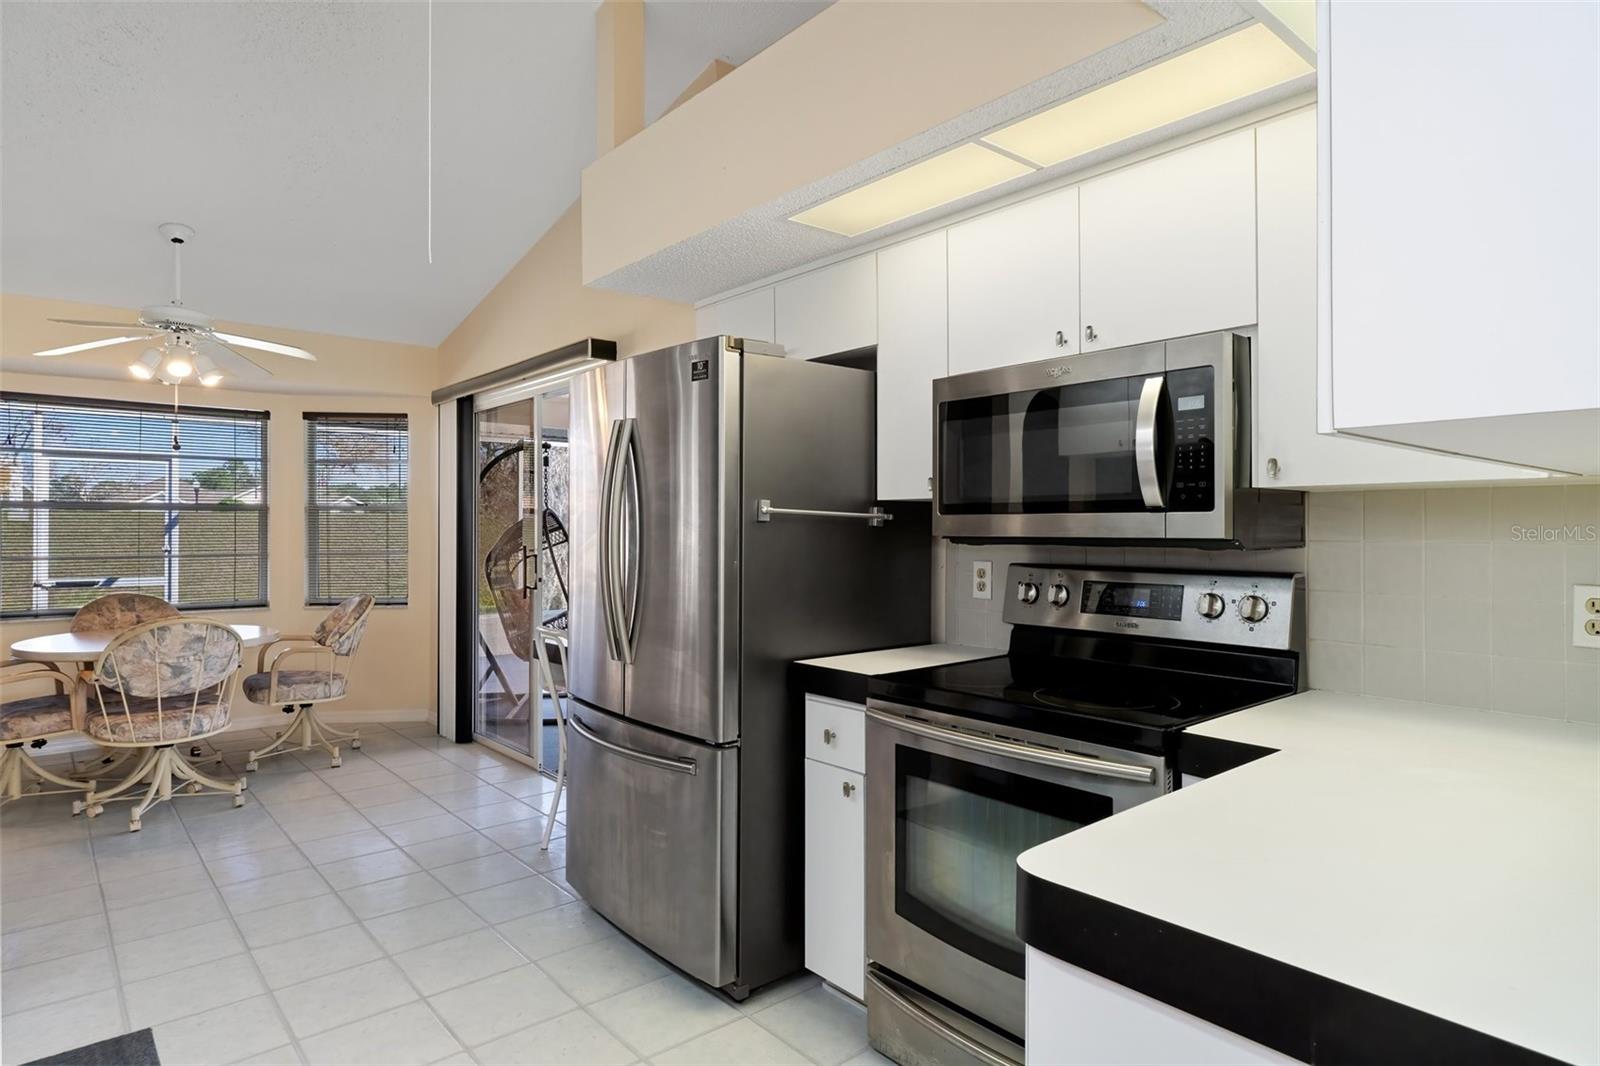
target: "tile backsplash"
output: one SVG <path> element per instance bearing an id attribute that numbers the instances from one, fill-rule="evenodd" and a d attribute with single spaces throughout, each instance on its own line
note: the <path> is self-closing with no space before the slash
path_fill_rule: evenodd
<path id="1" fill-rule="evenodd" d="M 1600 485 L 1312 493 L 1308 495 L 1306 548 L 1255 552 L 1206 552 L 1189 549 L 1072 547 L 1054 545 L 950 544 L 945 557 L 945 640 L 1003 649 L 1010 627 L 1001 620 L 1006 566 L 1014 561 L 1053 564 L 1305 572 L 1307 576 L 1309 677 L 1310 687 L 1600 723 L 1600 650 L 1571 646 L 1572 584 L 1600 584 Z M 990 561 L 1000 581 L 988 601 L 971 597 L 972 564 Z"/>

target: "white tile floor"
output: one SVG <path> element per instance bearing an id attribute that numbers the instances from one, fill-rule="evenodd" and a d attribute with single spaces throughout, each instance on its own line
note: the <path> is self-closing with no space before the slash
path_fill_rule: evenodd
<path id="1" fill-rule="evenodd" d="M 808 976 L 789 979 L 739 1005 L 696 984 L 629 940 L 574 897 L 564 878 L 565 841 L 559 813 L 549 852 L 538 849 L 551 782 L 483 747 L 445 742 L 423 723 L 363 726 L 364 747 L 332 770 L 320 753 L 297 753 L 264 762 L 238 810 L 227 797 L 182 798 L 146 814 L 140 834 L 127 833 L 127 804 L 112 805 L 95 821 L 71 817 L 68 798 L 23 799 L 0 809 L 0 1060 L 7 1066 L 150 1025 L 165 1066 L 226 1063 L 866 1064 L 887 1062 L 867 1048 L 864 1012 Z M 265 734 L 248 729 L 217 737 L 215 748 L 236 771 Z"/>

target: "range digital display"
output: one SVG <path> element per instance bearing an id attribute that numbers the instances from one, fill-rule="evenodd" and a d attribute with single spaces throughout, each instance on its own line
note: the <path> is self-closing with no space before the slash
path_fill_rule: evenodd
<path id="1" fill-rule="evenodd" d="M 1180 620 L 1182 615 L 1184 586 L 1180 584 L 1161 584 L 1085 581 L 1082 587 L 1082 613 L 1171 620 Z"/>

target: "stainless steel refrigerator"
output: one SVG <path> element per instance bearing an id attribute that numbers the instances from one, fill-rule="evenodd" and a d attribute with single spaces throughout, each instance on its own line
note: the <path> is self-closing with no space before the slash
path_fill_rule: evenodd
<path id="1" fill-rule="evenodd" d="M 567 878 L 591 906 L 631 936 L 693 976 L 737 997 L 800 968 L 802 932 L 802 711 L 786 680 L 789 662 L 810 656 L 927 641 L 929 635 L 931 514 L 926 506 L 890 507 L 891 520 L 785 514 L 789 509 L 867 515 L 874 504 L 874 373 L 754 352 L 754 345 L 721 336 L 619 361 L 574 379 L 572 401 L 569 798 Z"/>

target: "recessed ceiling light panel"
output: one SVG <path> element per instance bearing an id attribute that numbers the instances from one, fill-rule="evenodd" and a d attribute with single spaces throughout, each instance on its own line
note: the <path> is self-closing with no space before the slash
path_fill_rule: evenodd
<path id="1" fill-rule="evenodd" d="M 976 143 L 968 143 L 884 176 L 792 216 L 791 220 L 850 238 L 943 205 L 1033 172 L 1030 166 Z"/>
<path id="2" fill-rule="evenodd" d="M 1313 72 L 1313 67 L 1266 26 L 1255 24 L 1143 69 L 985 136 L 982 140 L 1045 168 L 1242 98 Z"/>

